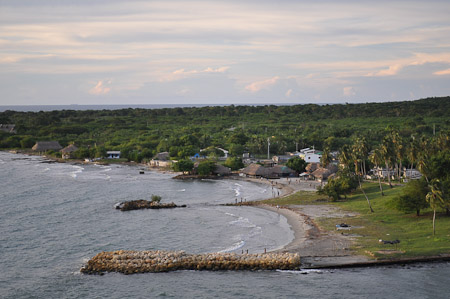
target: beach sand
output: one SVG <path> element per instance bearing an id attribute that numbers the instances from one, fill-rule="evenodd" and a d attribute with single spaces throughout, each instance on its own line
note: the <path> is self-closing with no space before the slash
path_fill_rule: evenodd
<path id="1" fill-rule="evenodd" d="M 355 240 L 352 236 L 342 234 L 338 231 L 326 231 L 321 229 L 316 223 L 317 219 L 323 217 L 355 217 L 356 214 L 347 213 L 334 206 L 328 205 L 290 205 L 279 207 L 272 206 L 264 204 L 254 206 L 276 212 L 284 216 L 294 232 L 294 238 L 292 242 L 276 252 L 281 252 L 298 253 L 301 257 L 302 268 L 342 267 L 342 266 L 368 263 L 372 260 L 365 256 L 358 255 L 353 251 L 350 248 Z M 279 197 L 284 197 L 301 190 L 310 191 L 315 191 L 321 182 L 311 181 L 306 181 L 296 178 L 272 180 L 249 178 L 243 178 L 246 180 L 271 185 L 280 190 L 281 193 Z"/>

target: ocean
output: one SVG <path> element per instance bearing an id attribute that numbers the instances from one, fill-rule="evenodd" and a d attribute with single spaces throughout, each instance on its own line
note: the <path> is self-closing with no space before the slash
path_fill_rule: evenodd
<path id="1" fill-rule="evenodd" d="M 232 180 L 179 181 L 171 179 L 172 175 L 151 170 L 139 175 L 139 167 L 120 165 L 79 165 L 67 163 L 55 163 L 40 157 L 0 152 L 0 298 L 150 298 L 157 297 L 180 298 L 344 298 L 447 298 L 449 290 L 450 263 L 444 263 L 334 270 L 232 272 L 183 271 L 129 275 L 111 273 L 101 276 L 83 275 L 78 271 L 85 262 L 99 252 L 123 249 L 138 250 L 183 250 L 189 253 L 224 252 L 243 252 L 256 253 L 281 248 L 293 239 L 293 233 L 284 217 L 276 213 L 258 208 L 222 206 L 237 199 L 250 200 L 264 199 L 271 196 L 271 191 L 264 185 Z M 152 194 L 163 196 L 161 201 L 187 204 L 186 208 L 163 210 L 145 210 L 122 212 L 113 208 L 115 204 L 124 200 L 149 199 Z"/>

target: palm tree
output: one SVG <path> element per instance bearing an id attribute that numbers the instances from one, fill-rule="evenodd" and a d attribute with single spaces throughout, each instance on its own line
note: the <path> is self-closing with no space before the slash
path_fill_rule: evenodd
<path id="1" fill-rule="evenodd" d="M 322 153 L 322 155 L 320 161 L 322 165 L 322 167 L 327 167 L 330 163 L 332 159 L 330 152 L 330 149 L 327 147 L 325 147 Z"/>
<path id="2" fill-rule="evenodd" d="M 387 172 L 388 180 L 390 188 L 393 188 L 392 183 L 391 185 L 390 170 L 389 162 L 392 158 L 392 144 L 389 136 L 385 136 L 383 139 L 382 144 L 380 150 L 380 152 L 385 162 L 385 164 Z"/>
<path id="3" fill-rule="evenodd" d="M 441 183 L 439 179 L 433 179 L 430 184 L 430 192 L 427 194 L 426 199 L 429 202 L 430 206 L 433 210 L 433 235 L 435 235 L 435 225 L 436 211 L 437 207 L 439 207 L 446 204 L 445 203 L 444 194 L 443 195 Z"/>
<path id="4" fill-rule="evenodd" d="M 353 144 L 353 150 L 351 154 L 352 158 L 354 162 L 355 168 L 355 173 L 358 179 L 359 186 L 368 203 L 370 210 L 373 214 L 374 211 L 371 205 L 370 201 L 367 196 L 363 188 L 362 187 L 360 176 L 361 174 L 359 168 L 359 163 L 361 155 L 360 156 L 361 150 L 360 146 L 359 148 L 358 146 L 358 142 L 355 142 L 354 146 Z"/>
<path id="5" fill-rule="evenodd" d="M 419 146 L 414 137 L 412 135 L 412 140 L 411 140 L 407 149 L 407 157 L 410 163 L 410 179 L 411 177 L 414 164 L 418 159 L 418 148 Z"/>
<path id="6" fill-rule="evenodd" d="M 369 157 L 370 162 L 374 164 L 378 170 L 379 164 L 380 166 L 383 161 L 383 159 L 380 148 L 375 148 L 372 152 Z M 384 196 L 384 194 L 381 182 L 381 177 L 378 172 L 377 174 L 378 180 L 381 193 L 382 196 Z"/>

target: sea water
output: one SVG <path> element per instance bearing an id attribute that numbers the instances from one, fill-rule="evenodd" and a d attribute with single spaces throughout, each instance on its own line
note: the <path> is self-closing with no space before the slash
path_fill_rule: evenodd
<path id="1" fill-rule="evenodd" d="M 54 163 L 44 158 L 0 152 L 0 298 L 147 298 L 158 297 L 181 298 L 279 298 L 294 297 L 317 298 L 353 298 L 374 297 L 447 298 L 450 267 L 449 263 L 427 264 L 405 267 L 382 267 L 350 270 L 320 271 L 306 271 L 208 272 L 186 271 L 132 275 L 109 273 L 103 276 L 81 275 L 79 269 L 84 263 L 99 252 L 122 249 L 139 250 L 184 250 L 189 253 L 222 252 L 243 252 L 256 253 L 280 248 L 293 240 L 293 233 L 284 217 L 273 212 L 251 207 L 234 207 L 221 205 L 238 201 L 263 199 L 272 196 L 269 187 L 249 182 L 230 180 L 179 181 L 172 179 L 172 175 L 148 170 L 140 175 L 138 167 L 119 165 L 78 165 L 67 163 Z M 116 203 L 127 200 L 149 199 L 152 194 L 162 196 L 162 202 L 174 202 L 179 205 L 186 204 L 186 208 L 121 212 L 113 208 Z"/>

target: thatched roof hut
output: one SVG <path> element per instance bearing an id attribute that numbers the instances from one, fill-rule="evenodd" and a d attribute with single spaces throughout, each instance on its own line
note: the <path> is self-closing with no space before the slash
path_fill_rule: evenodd
<path id="1" fill-rule="evenodd" d="M 58 151 L 62 149 L 62 147 L 59 143 L 58 141 L 39 141 L 41 142 L 37 142 L 32 148 L 33 151 L 42 152 L 48 151 L 51 150 Z"/>
<path id="2" fill-rule="evenodd" d="M 242 170 L 242 173 L 246 174 L 244 175 L 253 176 L 266 177 L 268 174 L 268 169 L 258 164 L 253 163 L 251 164 Z"/>
<path id="3" fill-rule="evenodd" d="M 318 169 L 321 168 L 321 164 L 319 163 L 309 163 L 306 167 L 306 169 L 305 167 L 306 172 L 312 173 Z"/>
<path id="4" fill-rule="evenodd" d="M 222 175 L 220 176 L 229 175 L 231 174 L 231 169 L 220 164 L 216 164 L 216 168 L 213 173 L 217 175 Z"/>
<path id="5" fill-rule="evenodd" d="M 62 153 L 66 153 L 68 154 L 73 152 L 77 150 L 78 150 L 78 146 L 77 148 L 74 144 L 70 144 L 70 145 L 66 147 L 61 150 Z"/>
<path id="6" fill-rule="evenodd" d="M 270 172 L 272 177 L 288 177 L 296 173 L 295 172 L 295 171 L 290 168 L 286 166 L 278 165 L 275 166 L 270 168 L 269 170 Z"/>
<path id="7" fill-rule="evenodd" d="M 78 146 L 77 148 L 74 144 L 72 144 L 66 147 L 61 150 L 62 156 L 63 159 L 67 159 L 71 158 L 71 154 L 76 151 L 78 150 Z"/>

